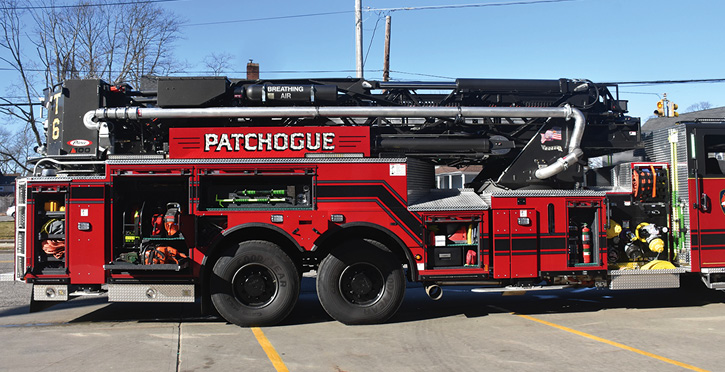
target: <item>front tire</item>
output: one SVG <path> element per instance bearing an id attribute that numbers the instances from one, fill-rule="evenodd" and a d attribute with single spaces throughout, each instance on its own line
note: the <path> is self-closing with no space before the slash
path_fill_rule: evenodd
<path id="1" fill-rule="evenodd" d="M 335 319 L 345 324 L 368 324 L 384 322 L 396 313 L 402 302 L 406 285 L 402 266 L 391 252 L 378 242 L 369 240 L 357 240 L 346 242 L 337 247 L 320 263 L 317 279 L 317 290 L 320 301 L 326 312 Z"/>
<path id="2" fill-rule="evenodd" d="M 292 311 L 299 296 L 300 288 L 299 274 L 292 260 L 275 244 L 265 241 L 246 241 L 225 251 L 215 264 L 210 282 L 211 299 L 218 312 L 229 322 L 242 326 L 257 326 L 272 325 L 280 322 Z"/>

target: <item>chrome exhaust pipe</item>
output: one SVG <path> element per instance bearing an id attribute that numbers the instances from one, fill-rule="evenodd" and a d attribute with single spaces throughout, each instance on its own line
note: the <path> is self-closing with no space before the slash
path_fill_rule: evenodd
<path id="1" fill-rule="evenodd" d="M 439 285 L 435 284 L 430 284 L 425 286 L 425 290 L 427 295 L 433 300 L 436 301 L 440 299 L 442 297 L 443 293 L 442 289 Z"/>

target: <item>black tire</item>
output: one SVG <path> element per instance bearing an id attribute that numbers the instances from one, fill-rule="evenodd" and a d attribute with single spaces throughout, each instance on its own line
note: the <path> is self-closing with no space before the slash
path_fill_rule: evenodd
<path id="1" fill-rule="evenodd" d="M 375 241 L 365 240 L 346 241 L 334 249 L 320 264 L 316 282 L 318 297 L 325 311 L 336 320 L 348 325 L 380 323 L 385 321 L 395 314 L 403 301 L 406 285 L 403 269 L 397 258 L 381 244 Z"/>
<path id="2" fill-rule="evenodd" d="M 299 296 L 300 288 L 299 274 L 292 260 L 275 244 L 265 241 L 247 241 L 227 250 L 214 265 L 210 285 L 211 299 L 219 314 L 229 322 L 242 326 L 257 326 L 272 325 L 280 322 L 292 311 Z"/>

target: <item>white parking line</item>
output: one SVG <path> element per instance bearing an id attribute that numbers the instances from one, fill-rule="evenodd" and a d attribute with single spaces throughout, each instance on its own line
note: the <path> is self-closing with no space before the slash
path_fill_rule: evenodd
<path id="1" fill-rule="evenodd" d="M 13 281 L 14 279 L 14 273 L 12 272 L 8 272 L 10 273 L 0 273 L 0 282 L 5 281 Z"/>

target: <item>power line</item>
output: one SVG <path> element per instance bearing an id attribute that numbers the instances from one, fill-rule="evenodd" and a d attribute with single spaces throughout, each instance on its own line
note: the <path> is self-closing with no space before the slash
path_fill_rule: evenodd
<path id="1" fill-rule="evenodd" d="M 395 73 L 402 74 L 420 76 L 437 78 L 453 80 L 456 79 L 453 77 L 445 76 L 428 74 L 409 72 L 402 71 L 390 70 L 391 73 Z"/>
<path id="2" fill-rule="evenodd" d="M 200 23 L 183 24 L 183 26 L 196 26 L 217 25 L 222 24 L 241 23 L 262 21 L 275 20 L 298 18 L 311 17 L 321 16 L 343 14 L 348 13 L 352 13 L 355 11 L 336 11 L 332 12 L 326 12 L 318 13 L 302 14 L 270 17 L 254 18 L 223 21 L 208 22 Z"/>
<path id="3" fill-rule="evenodd" d="M 382 8 L 366 8 L 362 11 L 369 12 L 387 12 L 400 11 L 423 10 L 453 9 L 464 8 L 493 7 L 520 5 L 529 5 L 547 3 L 554 3 L 578 1 L 581 0 L 526 0 L 524 1 L 519 1 L 492 3 L 461 4 L 457 5 L 424 6 L 418 7 Z M 309 17 L 354 13 L 354 10 L 340 10 L 342 11 L 323 12 L 319 13 L 299 14 L 282 16 L 240 19 L 234 20 L 184 24 L 184 26 L 200 26 L 226 24 L 276 20 Z"/>
<path id="4" fill-rule="evenodd" d="M 633 94 L 638 95 L 636 94 L 643 95 L 654 95 L 660 98 L 661 98 L 661 95 L 657 93 L 647 92 L 639 92 L 623 91 L 619 91 L 620 94 Z"/>
<path id="5" fill-rule="evenodd" d="M 28 10 L 51 9 L 78 8 L 96 7 L 113 6 L 156 3 L 177 2 L 183 0 L 141 0 L 137 1 L 120 2 L 112 3 L 88 3 L 72 5 L 56 5 L 34 6 L 3 7 L 0 7 L 0 10 L 6 11 L 7 10 Z"/>
<path id="6" fill-rule="evenodd" d="M 666 84 L 679 84 L 702 83 L 720 83 L 725 82 L 725 78 L 711 78 L 709 79 L 696 79 L 674 80 L 664 80 L 642 81 L 616 82 L 612 82 L 604 83 L 605 84 L 628 85 L 632 87 L 641 86 L 646 86 Z"/>
<path id="7" fill-rule="evenodd" d="M 688 84 L 711 83 L 725 83 L 725 78 L 709 78 L 705 79 L 660 80 L 640 81 L 604 82 L 600 84 L 625 85 L 632 87 L 672 84 Z M 314 74 L 327 73 L 353 73 L 357 71 L 353 69 L 339 69 L 337 70 L 260 70 L 260 73 L 273 74 L 295 74 L 310 73 Z M 455 79 L 455 77 L 437 75 L 403 71 L 397 71 L 391 70 L 391 72 L 401 74 L 421 76 L 448 79 Z M 194 70 L 192 71 L 183 71 L 167 73 L 171 75 L 184 74 L 213 74 L 217 72 L 209 70 Z M 246 71 L 225 71 L 224 74 L 246 74 Z M 17 68 L 0 67 L 0 71 L 17 71 Z M 25 69 L 25 71 L 34 72 L 45 72 L 48 70 L 42 69 Z M 366 72 L 382 72 L 382 69 L 366 70 Z M 639 92 L 625 92 L 635 94 L 650 94 Z M 82 73 L 87 71 L 80 70 L 73 72 Z M 111 73 L 118 72 L 112 70 Z M 108 70 L 103 73 L 108 73 Z"/>
<path id="8" fill-rule="evenodd" d="M 260 73 L 274 73 L 283 74 L 306 73 L 341 73 L 356 72 L 356 70 L 340 69 L 338 70 L 261 70 Z M 210 70 L 190 70 L 188 71 L 169 72 L 168 74 L 174 75 L 177 74 L 213 74 L 218 72 Z M 225 74 L 246 74 L 246 70 L 242 71 L 224 71 Z M 27 69 L 26 67 L 25 71 L 32 72 L 45 72 L 48 70 L 42 69 Z M 14 68 L 4 68 L 0 67 L 0 71 L 18 71 Z M 75 70 L 74 73 L 84 73 L 89 72 L 84 70 Z M 377 70 L 365 70 L 371 72 L 379 72 L 383 70 L 379 69 Z M 113 73 L 121 72 L 122 71 L 112 70 L 110 72 Z M 104 74 L 109 72 L 109 71 L 104 71 Z"/>
<path id="9" fill-rule="evenodd" d="M 454 9 L 467 8 L 494 7 L 518 5 L 528 5 L 546 3 L 554 3 L 578 1 L 580 0 L 530 0 L 528 1 L 514 1 L 510 2 L 488 3 L 465 4 L 451 5 L 428 6 L 410 7 L 388 8 L 367 8 L 366 11 L 390 11 L 388 12 L 399 11 L 424 10 Z"/>
<path id="10" fill-rule="evenodd" d="M 379 13 L 378 17 L 375 24 L 368 48 L 363 62 L 363 66 L 366 64 L 368 56 L 372 46 L 379 23 L 382 18 L 382 13 Z"/>

